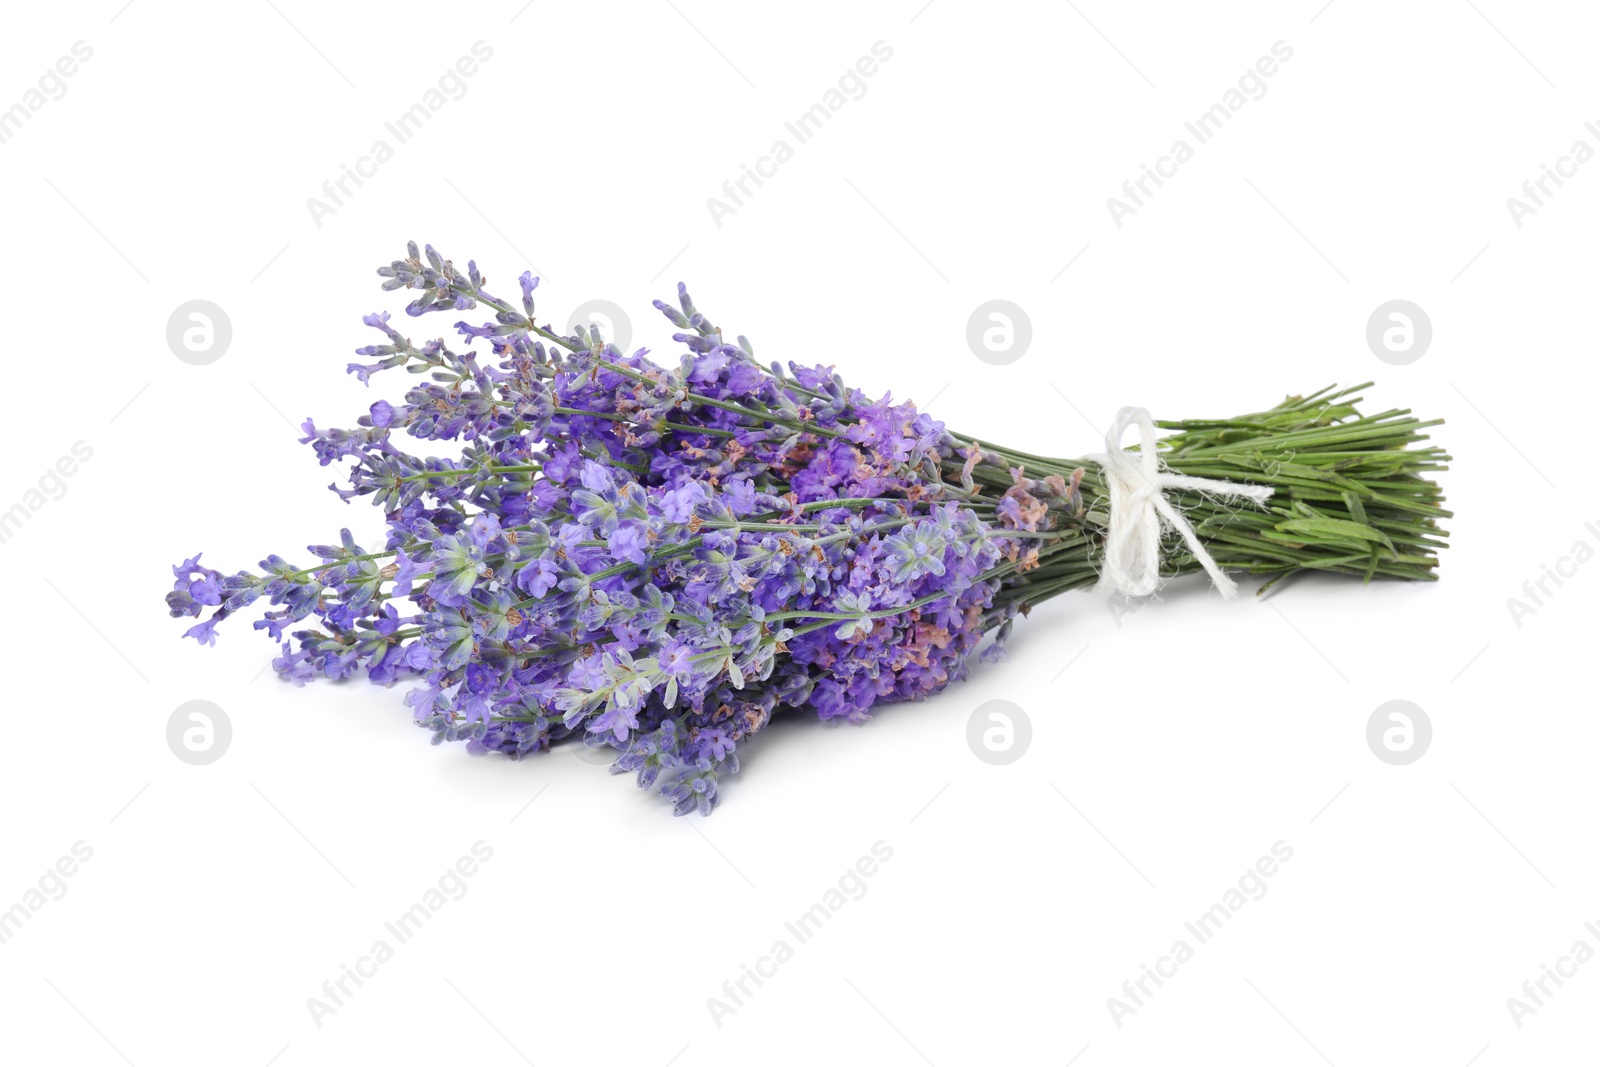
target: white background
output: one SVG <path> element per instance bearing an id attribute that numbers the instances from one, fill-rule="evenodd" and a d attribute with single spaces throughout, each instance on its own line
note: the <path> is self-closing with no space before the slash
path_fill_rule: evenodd
<path id="1" fill-rule="evenodd" d="M 1347 0 L 1211 5 L 932 3 L 764 5 L 685 0 L 620 3 L 105 3 L 12 6 L 0 44 L 0 109 L 15 103 L 80 39 L 94 54 L 0 149 L 9 395 L 0 511 L 18 502 L 77 440 L 94 456 L 4 545 L 9 729 L 0 757 L 0 909 L 18 902 L 78 840 L 94 854 L 0 951 L 0 1056 L 17 1063 L 712 1063 L 1555 1064 L 1592 1056 L 1600 961 L 1586 965 L 1518 1028 L 1505 1002 L 1599 923 L 1592 614 L 1600 564 L 1585 565 L 1518 627 L 1506 602 L 1581 539 L 1600 549 L 1587 463 L 1600 162 L 1583 168 L 1519 229 L 1505 203 L 1600 119 L 1594 14 L 1583 5 Z M 865 729 L 787 720 L 756 741 L 712 819 L 672 820 L 665 804 L 564 751 L 518 763 L 430 747 L 394 691 L 358 684 L 293 689 L 260 672 L 273 648 L 240 619 L 202 650 L 163 611 L 169 564 L 198 550 L 226 571 L 337 536 L 379 539 L 378 513 L 338 502 L 292 424 L 348 425 L 377 395 L 343 373 L 367 311 L 401 309 L 371 274 L 413 238 L 479 264 L 504 288 L 527 266 L 544 275 L 540 312 L 557 321 L 591 298 L 628 308 L 636 341 L 670 352 L 669 328 L 647 304 L 686 279 L 701 306 L 765 357 L 835 363 L 867 391 L 911 396 L 958 429 L 1052 455 L 1088 452 L 1123 403 L 1172 417 L 1234 414 L 1328 383 L 1376 380 L 1368 404 L 1446 418 L 1453 545 L 1429 587 L 1299 579 L 1270 599 L 1228 603 L 1190 583 L 1120 621 L 1088 593 L 1053 602 L 1018 625 L 1010 659 L 925 704 L 886 709 Z M 306 1005 L 480 839 L 494 850 L 467 889 L 318 1027 Z M 1107 1004 L 1280 839 L 1294 858 L 1136 1014 L 1115 1025 Z M 1140 211 L 1116 227 L 1105 205 L 1281 39 L 1294 56 Z M 880 40 L 894 56 L 720 228 L 705 205 Z M 494 56 L 320 227 L 306 205 L 480 39 Z M 894 857 L 720 1027 L 706 1006 L 880 839 Z M 1017 363 L 991 367 L 967 349 L 966 318 L 992 297 L 1026 308 L 1034 341 Z M 1400 297 L 1428 311 L 1433 345 L 1410 366 L 1380 363 L 1363 338 L 1373 308 Z M 1366 720 L 1392 698 L 1425 708 L 1435 736 L 1419 762 L 1390 767 L 1367 750 Z M 167 749 L 166 720 L 191 698 L 225 708 L 234 737 L 219 762 L 190 767 Z M 1032 746 L 1009 767 L 981 763 L 964 741 L 971 711 L 996 698 L 1027 710 Z M 232 346 L 210 366 L 181 363 L 165 343 L 167 316 L 192 298 L 226 309 Z"/>

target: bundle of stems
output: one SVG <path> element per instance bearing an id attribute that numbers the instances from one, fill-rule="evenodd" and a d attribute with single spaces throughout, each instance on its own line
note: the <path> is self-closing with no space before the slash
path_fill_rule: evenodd
<path id="1" fill-rule="evenodd" d="M 1371 382 L 1340 389 L 1331 386 L 1303 396 L 1291 396 L 1268 410 L 1227 419 L 1157 421 L 1156 426 L 1173 432 L 1159 441 L 1162 464 L 1176 474 L 1272 487 L 1273 495 L 1263 508 L 1204 493 L 1169 491 L 1169 499 L 1185 515 L 1215 561 L 1224 568 L 1267 578 L 1254 587 L 1262 594 L 1292 572 L 1316 570 L 1373 578 L 1436 580 L 1439 551 L 1446 546 L 1444 495 L 1432 475 L 1445 469 L 1451 457 L 1436 445 L 1419 447 L 1442 420 L 1422 420 L 1403 408 L 1362 416 L 1357 407 Z M 1092 458 L 1052 458 L 1025 453 L 987 440 L 956 434 L 957 439 L 1003 457 L 1005 465 L 1036 477 L 1080 475 L 1085 505 L 1080 519 L 1061 521 L 1040 544 L 1039 567 L 1004 577 L 995 607 L 1026 609 L 1061 593 L 1095 584 L 1101 572 L 1110 505 L 1103 468 Z M 1174 530 L 1162 538 L 1162 575 L 1171 577 L 1201 570 L 1198 561 Z M 985 463 L 971 473 L 984 496 L 1003 494 L 1014 482 L 1005 469 Z M 960 459 L 947 459 L 942 466 L 953 475 L 962 468 Z"/>

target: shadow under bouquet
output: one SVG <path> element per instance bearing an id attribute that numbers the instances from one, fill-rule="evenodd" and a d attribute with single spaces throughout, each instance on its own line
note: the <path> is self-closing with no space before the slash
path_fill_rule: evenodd
<path id="1" fill-rule="evenodd" d="M 255 572 L 219 573 L 192 557 L 175 566 L 170 614 L 201 619 L 183 634 L 213 645 L 217 623 L 263 598 L 270 607 L 254 624 L 282 646 L 274 668 L 292 683 L 364 674 L 375 683 L 413 682 L 405 701 L 434 740 L 519 757 L 566 740 L 616 750 L 612 768 L 665 795 L 677 814 L 712 811 L 720 777 L 738 770 L 740 744 L 786 708 L 863 723 L 877 703 L 925 698 L 966 675 L 973 657 L 998 658 L 1015 619 L 1043 600 L 1092 584 L 1134 596 L 1152 593 L 1165 578 L 1203 569 L 1226 597 L 1235 591 L 1229 570 L 1260 579 L 1259 591 L 1294 571 L 1322 570 L 1370 578 L 1431 580 L 1444 542 L 1442 495 L 1430 476 L 1448 461 L 1406 409 L 1361 415 L 1355 390 L 1323 390 L 1237 417 L 1154 423 L 1141 409 L 1123 409 L 1101 454 L 1070 459 L 1035 456 L 954 431 L 910 403 L 868 399 L 828 367 L 760 363 L 746 338 L 727 339 L 679 286 L 677 306 L 656 302 L 684 350 L 674 367 L 624 353 L 586 327 L 567 337 L 534 321 L 534 276 L 522 274 L 519 299 L 491 295 L 474 263 L 463 272 L 433 250 L 409 245 L 407 257 L 379 269 L 384 289 L 413 291 L 407 315 L 480 313 L 454 323 L 461 341 L 412 343 L 380 312 L 363 320 L 384 336 L 348 368 L 365 383 L 378 372 L 402 369 L 415 377 L 401 401 L 377 400 L 350 430 L 302 426 L 322 465 L 349 464 L 343 499 L 369 498 L 386 522 L 369 548 L 343 530 L 337 544 L 309 545 L 310 563 L 269 555 Z M 451 458 L 415 455 L 405 439 L 460 445 Z M 1127 428 L 1140 431 L 1136 448 L 1121 447 Z"/>

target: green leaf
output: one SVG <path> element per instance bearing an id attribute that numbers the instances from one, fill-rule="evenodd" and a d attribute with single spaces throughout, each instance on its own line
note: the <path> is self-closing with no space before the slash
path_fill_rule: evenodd
<path id="1" fill-rule="evenodd" d="M 1291 519 L 1277 525 L 1275 530 L 1296 535 L 1304 539 L 1343 544 L 1374 542 L 1381 544 L 1393 554 L 1396 550 L 1387 535 L 1372 527 L 1353 521 L 1320 517 Z"/>
<path id="2" fill-rule="evenodd" d="M 1365 509 L 1359 497 L 1353 492 L 1347 490 L 1342 495 L 1348 511 L 1355 522 L 1364 524 L 1367 520 Z"/>

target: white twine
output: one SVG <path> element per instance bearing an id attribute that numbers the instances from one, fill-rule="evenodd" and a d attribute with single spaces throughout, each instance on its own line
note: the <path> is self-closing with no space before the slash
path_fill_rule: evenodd
<path id="1" fill-rule="evenodd" d="M 1107 453 L 1090 457 L 1103 467 L 1109 495 L 1109 523 L 1100 586 L 1131 597 L 1151 594 L 1158 588 L 1162 521 L 1177 531 L 1225 599 L 1236 597 L 1237 587 L 1211 557 L 1184 516 L 1165 497 L 1163 489 L 1184 488 L 1262 504 L 1274 494 L 1270 486 L 1191 477 L 1166 472 L 1158 454 L 1154 422 L 1146 408 L 1124 406 L 1106 436 Z M 1140 444 L 1137 454 L 1123 449 L 1121 441 L 1129 425 L 1139 426 Z"/>

